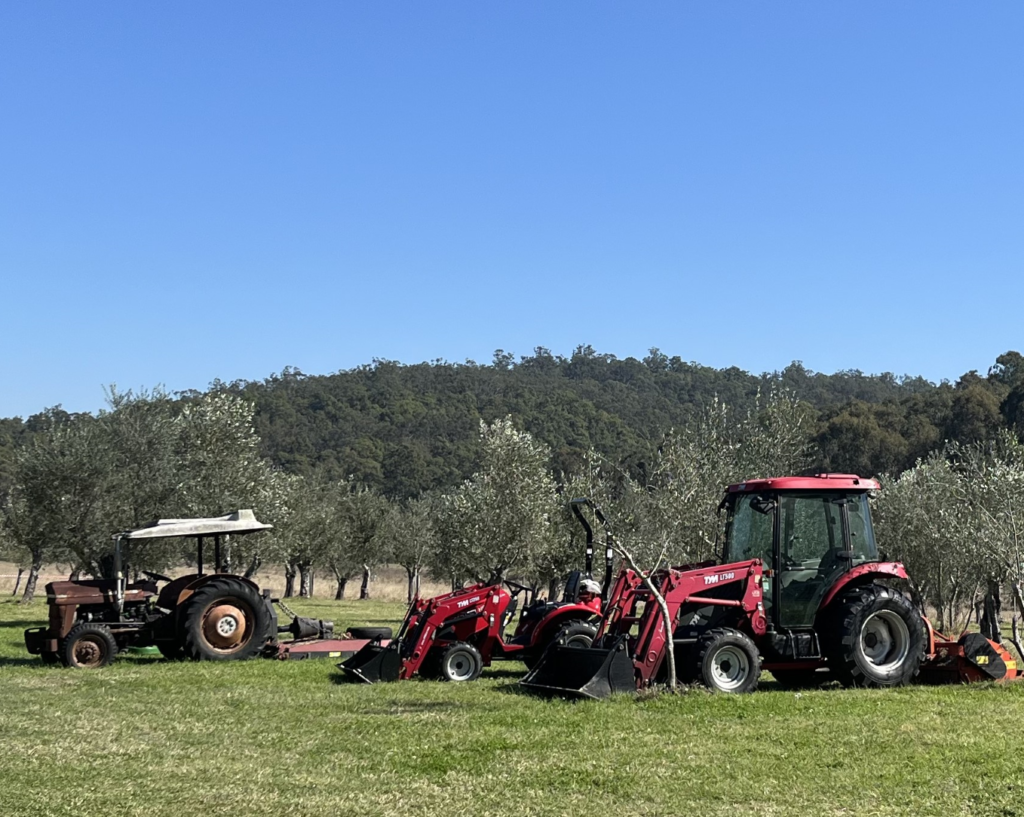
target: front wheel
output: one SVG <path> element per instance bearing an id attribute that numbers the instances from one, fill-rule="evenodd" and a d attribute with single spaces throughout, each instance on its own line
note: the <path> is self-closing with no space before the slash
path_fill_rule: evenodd
<path id="1" fill-rule="evenodd" d="M 720 628 L 709 631 L 697 645 L 694 677 L 710 690 L 725 693 L 750 693 L 757 689 L 761 668 L 760 655 L 752 640 L 745 634 L 737 630 L 726 628 Z"/>
<path id="2" fill-rule="evenodd" d="M 470 644 L 464 642 L 460 642 L 448 647 L 441 656 L 439 677 L 441 681 L 456 682 L 472 681 L 479 677 L 483 668 L 483 660 L 478 650 Z"/>
<path id="3" fill-rule="evenodd" d="M 65 666 L 81 669 L 95 669 L 104 667 L 113 662 L 118 650 L 116 642 L 109 628 L 102 624 L 87 622 L 76 625 L 62 641 L 59 654 L 60 660 Z"/>
<path id="4" fill-rule="evenodd" d="M 908 599 L 893 589 L 879 585 L 869 585 L 854 590 L 842 597 L 829 617 L 825 630 L 824 646 L 831 674 L 846 686 L 885 687 L 904 685 L 917 677 L 924 659 L 926 636 L 923 620 Z"/>

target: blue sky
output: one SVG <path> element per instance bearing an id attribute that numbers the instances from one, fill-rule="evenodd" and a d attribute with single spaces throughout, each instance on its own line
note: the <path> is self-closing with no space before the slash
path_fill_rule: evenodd
<path id="1" fill-rule="evenodd" d="M 950 2 L 722 3 L 107 3 L 0 5 L 0 370 L 0 416 L 27 415 L 58 402 L 73 411 L 102 406 L 102 385 L 204 388 L 211 379 L 259 379 L 288 365 L 321 374 L 381 359 L 489 362 L 497 347 L 525 356 L 537 345 L 567 356 L 580 343 L 620 357 L 643 356 L 650 347 L 709 365 L 774 371 L 797 359 L 818 372 L 852 368 L 954 379 L 1010 349 L 1023 350 L 1024 238 L 1024 5 Z"/>

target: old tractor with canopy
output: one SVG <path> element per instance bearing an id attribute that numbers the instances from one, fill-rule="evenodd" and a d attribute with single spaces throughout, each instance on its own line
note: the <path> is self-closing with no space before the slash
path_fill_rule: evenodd
<path id="1" fill-rule="evenodd" d="M 373 636 L 391 637 L 388 628 L 352 629 L 353 639 L 333 639 L 333 623 L 291 615 L 288 627 L 279 627 L 275 605 L 281 602 L 248 578 L 223 572 L 222 547 L 223 536 L 250 534 L 273 527 L 258 521 L 251 510 L 241 510 L 224 516 L 192 519 L 164 519 L 114 535 L 113 578 L 60 581 L 46 585 L 49 625 L 24 631 L 28 653 L 40 655 L 43 661 L 78 668 L 99 668 L 111 663 L 119 652 L 131 647 L 155 646 L 165 657 L 220 661 L 245 659 L 260 655 L 284 658 L 323 656 L 339 657 L 356 652 Z M 126 581 L 125 553 L 133 543 L 162 538 L 195 538 L 195 570 L 176 578 L 142 570 L 140 581 Z M 213 572 L 206 572 L 210 543 L 213 551 Z M 282 643 L 277 636 L 288 632 L 293 638 Z"/>
<path id="2" fill-rule="evenodd" d="M 594 542 L 593 529 L 579 508 L 590 500 L 575 500 L 570 507 L 586 532 L 585 569 L 569 574 L 561 601 L 536 600 L 524 608 L 512 636 L 504 633 L 515 617 L 520 593 L 529 592 L 529 588 L 508 579 L 495 578 L 428 599 L 414 598 L 396 638 L 388 644 L 372 643 L 338 666 L 349 678 L 368 683 L 421 677 L 449 681 L 476 680 L 484 667 L 497 660 L 520 660 L 532 666 L 556 638 L 566 650 L 589 647 L 597 630 L 592 622 L 598 617 L 612 577 L 613 555 L 610 546 L 606 547 L 604 585 L 597 585 L 592 576 Z M 597 508 L 598 520 L 607 527 L 603 516 Z"/>
<path id="3" fill-rule="evenodd" d="M 852 475 L 824 475 L 753 480 L 729 486 L 720 507 L 727 514 L 722 559 L 657 571 L 649 577 L 667 604 L 671 628 L 649 588 L 627 567 L 621 567 L 591 648 L 569 650 L 555 642 L 521 683 L 529 689 L 548 693 L 595 697 L 636 690 L 667 679 L 667 643 L 672 642 L 678 679 L 722 692 L 750 692 L 756 688 L 762 670 L 768 670 L 785 687 L 806 686 L 829 678 L 848 686 L 898 686 L 919 678 L 932 681 L 1016 678 L 1016 665 L 1006 649 L 975 633 L 953 640 L 935 632 L 908 597 L 905 567 L 878 554 L 867 496 L 879 483 Z"/>

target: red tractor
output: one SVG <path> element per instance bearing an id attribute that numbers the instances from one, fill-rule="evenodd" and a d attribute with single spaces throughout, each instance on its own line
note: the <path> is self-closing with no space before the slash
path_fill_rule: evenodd
<path id="1" fill-rule="evenodd" d="M 571 509 L 586 531 L 586 557 L 585 572 L 574 571 L 567 579 L 561 602 L 539 600 L 525 607 L 512 636 L 507 638 L 504 632 L 515 616 L 520 592 L 528 592 L 529 588 L 508 579 L 480 583 L 429 599 L 414 598 L 396 638 L 388 644 L 372 643 L 338 666 L 351 678 L 368 683 L 421 677 L 453 682 L 474 680 L 494 660 L 521 660 L 531 667 L 557 638 L 566 650 L 590 647 L 596 631 L 593 621 L 601 614 L 602 601 L 611 579 L 613 554 L 610 545 L 606 550 L 606 568 L 603 588 L 591 578 L 593 555 L 593 530 L 579 509 L 590 500 L 573 500 Z M 605 525 L 604 518 L 597 509 L 598 518 Z"/>
<path id="2" fill-rule="evenodd" d="M 830 677 L 847 686 L 898 686 L 918 678 L 935 681 L 1016 678 L 1016 664 L 1002 647 L 974 633 L 955 641 L 935 633 L 904 593 L 907 574 L 902 564 L 879 557 L 871 523 L 867 492 L 880 488 L 876 482 L 851 475 L 824 474 L 813 477 L 792 477 L 756 480 L 729 486 L 722 504 L 727 516 L 722 559 L 658 571 L 650 577 L 667 603 L 678 678 L 722 692 L 751 692 L 764 668 L 786 687 L 810 686 Z M 666 678 L 667 634 L 661 609 L 635 572 L 623 566 L 610 595 L 593 646 L 569 651 L 556 642 L 521 683 L 538 691 L 601 698 L 615 692 L 633 691 Z"/>

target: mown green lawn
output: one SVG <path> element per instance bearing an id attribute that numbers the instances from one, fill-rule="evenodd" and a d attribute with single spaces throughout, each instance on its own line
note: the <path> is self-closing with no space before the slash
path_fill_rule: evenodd
<path id="1" fill-rule="evenodd" d="M 761 692 L 745 697 L 714 696 L 697 691 L 677 696 L 574 702 L 541 700 L 520 694 L 515 686 L 522 665 L 498 665 L 477 682 L 460 686 L 416 681 L 369 687 L 341 682 L 333 661 L 198 664 L 125 657 L 108 669 L 90 672 L 47 667 L 24 653 L 21 630 L 45 618 L 45 606 L 0 605 L 0 815 L 321 815 L 365 817 L 372 815 L 615 815 L 1024 815 L 1024 753 L 1018 725 L 1024 718 L 1024 686 L 922 687 L 891 691 L 823 690 L 799 693 L 776 690 L 766 675 Z M 297 610 L 348 625 L 396 622 L 402 605 L 352 602 L 295 603 Z"/>

